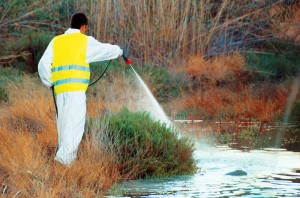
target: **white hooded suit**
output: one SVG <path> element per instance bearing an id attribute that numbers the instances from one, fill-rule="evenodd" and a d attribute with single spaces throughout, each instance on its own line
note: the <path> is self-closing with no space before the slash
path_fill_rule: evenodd
<path id="1" fill-rule="evenodd" d="M 114 59 L 122 55 L 123 52 L 118 45 L 114 45 L 101 43 L 90 36 L 86 36 L 80 33 L 80 30 L 70 28 L 62 35 L 55 37 L 49 44 L 38 65 L 38 69 L 39 75 L 43 83 L 48 87 L 54 86 L 57 110 L 58 149 L 55 158 L 58 161 L 63 164 L 69 165 L 76 159 L 78 147 L 82 138 L 84 131 L 86 116 L 86 90 L 88 86 L 90 74 L 89 63 L 94 62 Z"/>

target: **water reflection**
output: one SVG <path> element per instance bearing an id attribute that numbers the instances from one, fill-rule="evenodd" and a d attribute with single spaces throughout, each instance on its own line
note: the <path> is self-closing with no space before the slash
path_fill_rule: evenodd
<path id="1" fill-rule="evenodd" d="M 259 122 L 208 122 L 196 120 L 190 120 L 188 121 L 177 121 L 178 124 L 176 126 L 188 136 L 192 137 L 192 139 L 197 139 L 206 141 L 209 144 L 215 145 L 224 144 L 228 145 L 233 148 L 241 150 L 246 150 L 266 148 L 266 147 L 285 148 L 291 151 L 300 151 L 300 122 L 286 123 L 277 123 L 273 125 L 269 125 Z"/>

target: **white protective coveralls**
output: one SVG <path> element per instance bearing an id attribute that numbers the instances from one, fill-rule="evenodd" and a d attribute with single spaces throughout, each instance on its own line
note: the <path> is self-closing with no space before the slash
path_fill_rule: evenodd
<path id="1" fill-rule="evenodd" d="M 58 161 L 63 164 L 69 165 L 76 159 L 78 147 L 82 138 L 84 132 L 86 111 L 86 90 L 56 91 L 57 116 L 58 145 L 58 149 L 55 158 Z M 86 54 L 85 59 L 88 69 L 88 79 L 89 77 L 89 68 L 88 63 L 107 60 L 114 59 L 122 55 L 123 53 L 119 46 L 115 45 L 101 43 L 91 36 L 87 36 Z M 54 46 L 54 38 L 49 44 L 38 65 L 38 72 L 43 84 L 49 87 L 56 85 L 53 81 L 53 76 Z M 64 34 L 72 34 L 79 33 L 80 29 L 73 29 L 69 28 Z M 59 68 L 63 68 L 66 66 L 58 67 Z M 54 86 L 55 88 L 60 86 Z M 76 47 L 76 42 L 74 44 Z M 74 86 L 74 84 L 70 86 Z"/>

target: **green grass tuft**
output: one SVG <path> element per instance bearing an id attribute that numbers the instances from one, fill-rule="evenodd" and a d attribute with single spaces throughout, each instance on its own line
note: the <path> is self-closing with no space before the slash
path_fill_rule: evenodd
<path id="1" fill-rule="evenodd" d="M 166 125 L 156 121 L 151 120 L 149 114 L 145 112 L 130 112 L 127 108 L 123 108 L 119 113 L 112 115 L 102 122 L 98 122 L 98 128 L 103 128 L 103 123 L 109 123 L 105 131 L 104 129 L 100 135 L 104 147 L 112 149 L 119 167 L 121 174 L 131 178 L 164 177 L 194 173 L 197 169 L 192 155 L 194 150 L 193 144 L 186 138 L 179 138 L 175 129 L 166 127 Z M 98 120 L 90 120 L 88 128 L 89 133 L 96 127 L 92 127 Z"/>

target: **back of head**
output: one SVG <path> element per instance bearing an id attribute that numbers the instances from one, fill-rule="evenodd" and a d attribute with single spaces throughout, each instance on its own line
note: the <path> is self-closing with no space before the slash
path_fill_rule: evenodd
<path id="1" fill-rule="evenodd" d="M 76 29 L 81 29 L 79 28 L 83 25 L 87 25 L 88 24 L 88 20 L 85 14 L 80 12 L 76 12 L 78 13 L 73 14 L 71 18 L 71 28 Z"/>

